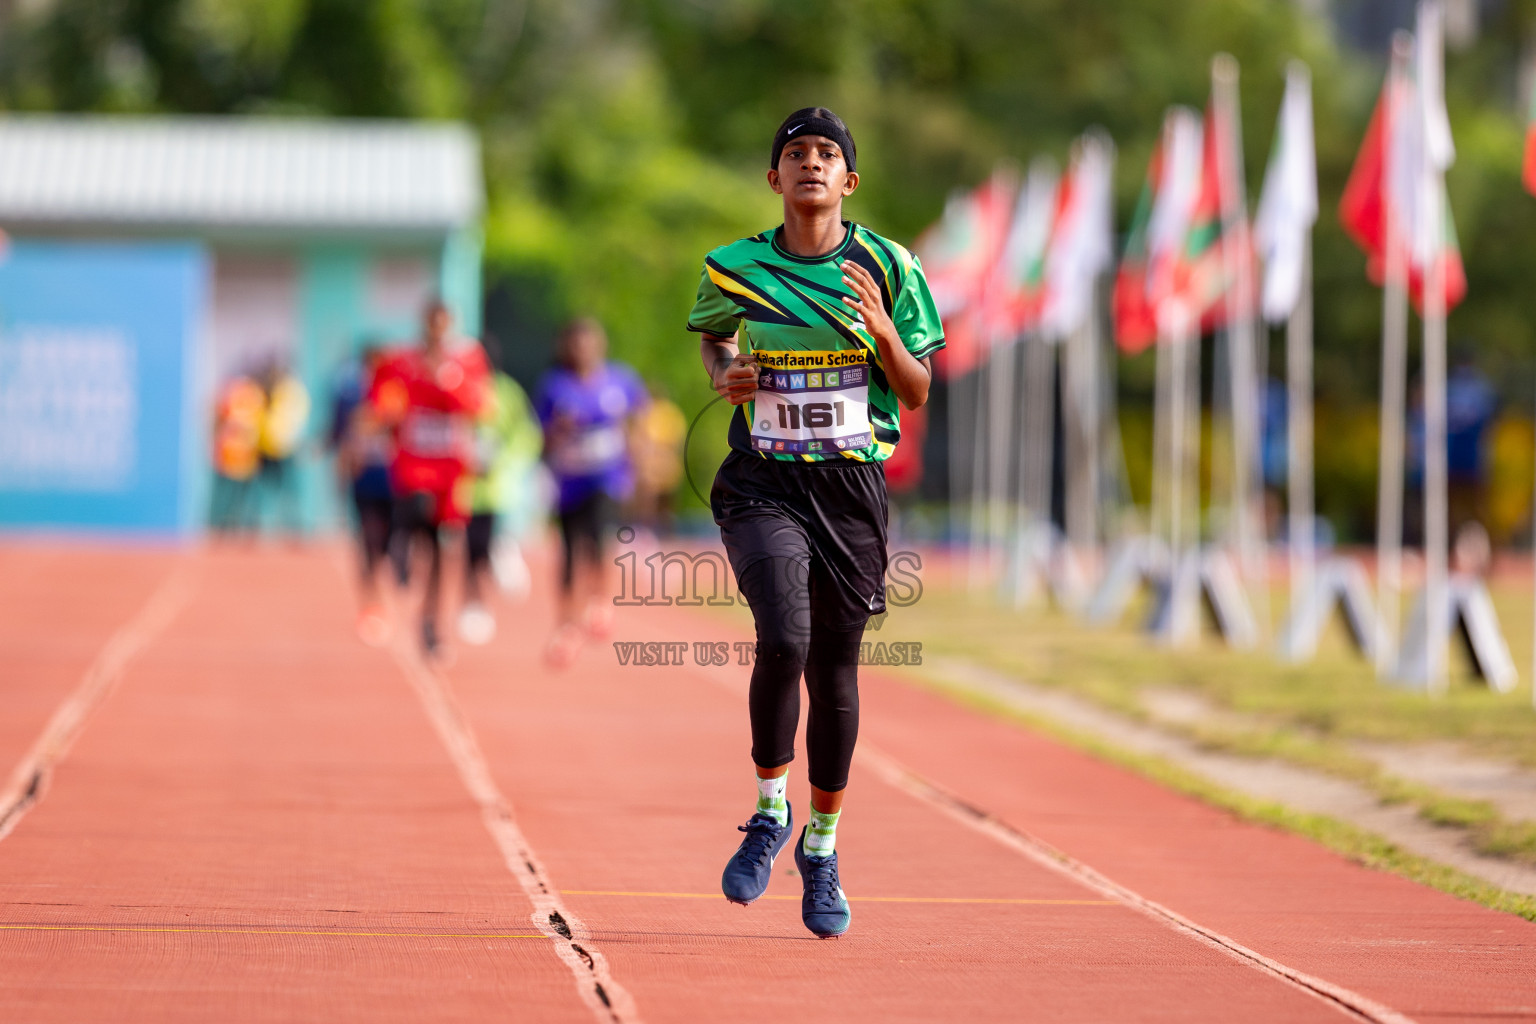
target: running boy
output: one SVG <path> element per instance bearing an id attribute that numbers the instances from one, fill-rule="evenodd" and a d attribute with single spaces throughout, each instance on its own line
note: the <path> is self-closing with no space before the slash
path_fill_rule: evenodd
<path id="1" fill-rule="evenodd" d="M 802 919 L 818 937 L 840 936 L 850 926 L 849 908 L 839 883 L 835 837 L 858 727 L 857 661 L 866 620 L 885 610 L 887 496 L 883 465 L 899 441 L 899 401 L 911 410 L 925 404 L 931 379 L 931 356 L 943 346 L 942 326 L 920 265 L 906 249 L 842 218 L 842 201 L 858 187 L 855 144 L 845 124 L 828 109 L 807 107 L 787 117 L 774 136 L 767 184 L 783 198 L 783 225 L 708 254 L 689 327 L 702 335 L 700 354 L 716 391 L 738 407 L 729 428 L 730 451 L 715 480 L 710 503 L 738 583 L 754 615 L 757 643 L 748 702 L 759 799 L 739 848 L 723 871 L 722 890 L 730 901 L 748 905 L 765 893 L 774 860 L 792 833 L 792 814 L 785 795 L 787 767 L 793 758 L 802 673 L 810 701 L 806 740 L 811 797 L 810 818 L 794 850 L 803 883 Z"/>
<path id="2" fill-rule="evenodd" d="M 391 469 L 399 575 L 403 583 L 408 575 L 410 542 L 420 536 L 428 557 L 428 572 L 421 608 L 421 647 L 427 658 L 439 657 L 438 617 L 442 570 L 442 528 L 462 525 L 467 519 L 468 468 L 473 456 L 473 421 L 486 398 L 488 370 L 483 348 L 475 341 L 452 334 L 453 316 L 443 301 L 433 298 L 424 309 L 420 346 L 399 351 L 384 360 L 373 377 L 368 400 L 381 421 L 393 430 L 395 446 Z"/>
<path id="3" fill-rule="evenodd" d="M 558 510 L 563 549 L 559 624 L 546 649 L 546 658 L 553 667 L 567 668 L 577 655 L 584 636 L 605 637 L 612 627 L 613 606 L 605 601 L 606 543 L 617 525 L 619 507 L 632 493 L 634 476 L 630 448 L 633 421 L 649 400 L 642 383 L 631 368 L 607 359 L 607 336 L 598 321 L 584 317 L 569 324 L 559 338 L 555 367 L 544 376 L 534 405 L 545 432 L 545 459 L 558 484 Z"/>

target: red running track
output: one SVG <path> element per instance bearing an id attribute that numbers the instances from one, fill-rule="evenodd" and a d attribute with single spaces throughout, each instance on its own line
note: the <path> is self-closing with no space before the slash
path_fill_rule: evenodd
<path id="1" fill-rule="evenodd" d="M 0 755 L 12 764 L 48 761 L 40 799 L 22 806 L 0 844 L 0 1021 L 511 1020 L 781 1021 L 811 1005 L 817 1020 L 1506 1020 L 1536 1017 L 1536 926 L 1345 861 L 1302 839 L 1251 825 L 1022 729 L 987 718 L 902 683 L 899 671 L 866 673 L 863 738 L 839 842 L 855 924 L 842 941 L 814 941 L 798 922 L 798 880 L 781 860 L 768 899 L 744 910 L 718 897 L 718 875 L 751 803 L 742 669 L 620 667 L 611 648 L 590 647 L 569 673 L 547 673 L 536 657 L 552 617 L 547 593 L 504 615 L 500 637 L 438 676 L 403 651 L 372 651 L 355 642 L 344 556 L 333 549 L 172 551 L 0 546 Z M 721 624 L 675 608 L 641 608 L 620 616 L 619 637 L 654 640 L 723 639 Z M 95 694 L 75 729 L 57 710 L 85 691 Z M 1039 852 L 1045 843 L 1073 859 L 1077 876 Z M 804 810 L 804 775 L 792 772 L 791 795 Z"/>

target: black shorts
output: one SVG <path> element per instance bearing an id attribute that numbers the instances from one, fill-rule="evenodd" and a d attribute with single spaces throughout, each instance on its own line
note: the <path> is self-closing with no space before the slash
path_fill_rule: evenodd
<path id="1" fill-rule="evenodd" d="M 608 537 L 612 536 L 618 519 L 616 501 L 605 492 L 597 491 L 558 511 L 563 545 L 562 584 L 568 588 L 573 582 L 576 561 L 584 561 L 591 564 L 601 564 Z"/>
<path id="2" fill-rule="evenodd" d="M 358 521 L 359 533 L 366 565 L 370 568 L 387 554 L 393 528 L 393 503 L 390 497 L 354 492 L 353 497 Z"/>
<path id="3" fill-rule="evenodd" d="M 739 582 L 748 568 L 766 558 L 782 559 L 802 569 L 810 595 L 809 612 L 818 624 L 837 630 L 861 628 L 871 615 L 884 613 L 887 558 L 888 498 L 883 464 L 875 462 L 790 463 L 732 450 L 718 471 L 711 494 L 711 507 L 729 559 Z"/>
<path id="4" fill-rule="evenodd" d="M 465 526 L 466 557 L 470 568 L 477 570 L 489 565 L 496 524 L 496 515 L 492 512 L 472 513 Z"/>

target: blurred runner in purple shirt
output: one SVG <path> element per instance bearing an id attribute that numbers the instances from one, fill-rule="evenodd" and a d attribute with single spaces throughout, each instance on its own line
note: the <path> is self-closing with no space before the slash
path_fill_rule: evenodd
<path id="1" fill-rule="evenodd" d="M 607 340 L 601 325 L 586 317 L 570 324 L 561 335 L 556 354 L 556 365 L 542 380 L 534 407 L 545 432 L 544 459 L 558 482 L 558 509 L 563 545 L 561 622 L 546 654 L 555 666 L 569 665 L 581 643 L 583 628 L 595 637 L 605 636 L 612 625 L 612 608 L 605 602 L 606 542 L 617 523 L 619 504 L 627 499 L 633 486 L 633 466 L 630 455 L 631 422 L 648 401 L 644 386 L 632 369 L 606 360 Z"/>

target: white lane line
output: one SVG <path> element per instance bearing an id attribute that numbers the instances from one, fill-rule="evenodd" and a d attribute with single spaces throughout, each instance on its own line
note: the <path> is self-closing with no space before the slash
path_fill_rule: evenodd
<path id="1" fill-rule="evenodd" d="M 1380 1024 L 1416 1024 L 1410 1017 L 1356 992 L 1301 971 L 1267 957 L 1210 928 L 1203 926 L 1115 881 L 1050 844 L 995 817 L 925 779 L 869 744 L 860 744 L 855 755 L 861 763 L 891 785 L 1045 867 L 1107 897 L 1115 899 L 1153 919 L 1316 998 L 1355 1019 Z"/>
<path id="2" fill-rule="evenodd" d="M 464 714 L 445 681 L 425 665 L 408 643 L 398 642 L 391 649 L 453 761 L 467 790 L 480 808 L 483 822 L 502 852 L 506 864 L 533 904 L 532 923 L 553 941 L 552 947 L 574 976 L 579 994 L 598 1020 L 610 1024 L 637 1024 L 641 1020 L 632 997 L 614 980 L 588 929 L 564 904 L 516 822 L 510 802 L 502 794 Z"/>
<path id="3" fill-rule="evenodd" d="M 1412 1018 L 1356 992 L 1301 971 L 1267 957 L 1210 928 L 1197 923 L 1113 880 L 1041 839 L 1011 825 L 920 776 L 867 741 L 860 741 L 855 751 L 855 759 L 887 783 L 1033 861 L 1093 891 L 1123 903 L 1158 922 L 1275 979 L 1304 992 L 1355 1020 L 1381 1024 L 1417 1024 Z M 694 668 L 695 673 L 742 696 L 748 686 L 728 668 Z"/>
<path id="4" fill-rule="evenodd" d="M 0 797 L 0 840 L 7 836 L 46 793 L 57 765 L 62 761 L 94 713 L 112 693 L 129 663 L 168 626 L 192 593 L 192 562 L 183 559 L 132 618 L 116 629 L 86 671 L 77 687 L 63 700 L 27 754 L 18 763 Z"/>

